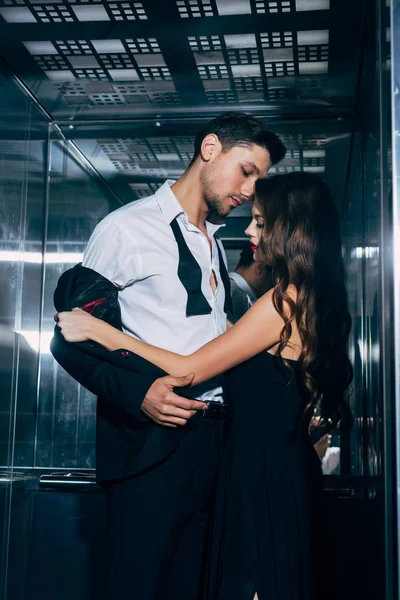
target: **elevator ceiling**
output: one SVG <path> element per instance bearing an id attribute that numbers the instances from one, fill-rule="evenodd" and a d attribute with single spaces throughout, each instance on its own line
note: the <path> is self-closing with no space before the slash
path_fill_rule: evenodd
<path id="1" fill-rule="evenodd" d="M 362 24 L 363 0 L 203 0 L 157 0 L 140 2 L 119 0 L 0 0 L 0 52 L 18 75 L 25 81 L 55 119 L 129 118 L 167 114 L 195 114 L 233 108 L 287 115 L 325 110 L 343 113 L 351 109 L 355 99 Z"/>
<path id="2" fill-rule="evenodd" d="M 276 171 L 307 170 L 331 176 L 332 184 L 343 188 L 352 120 L 355 113 L 363 31 L 363 0 L 141 0 L 0 0 L 0 54 L 63 130 L 76 144 L 125 201 L 147 195 L 166 177 L 177 178 L 191 160 L 194 134 L 203 122 L 224 110 L 240 110 L 260 116 L 283 138 L 288 147 L 288 156 Z"/>

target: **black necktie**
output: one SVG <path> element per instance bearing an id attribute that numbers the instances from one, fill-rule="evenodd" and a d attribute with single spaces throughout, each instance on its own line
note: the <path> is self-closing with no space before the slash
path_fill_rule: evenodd
<path id="1" fill-rule="evenodd" d="M 198 315 L 210 314 L 212 309 L 204 295 L 201 288 L 202 276 L 202 272 L 200 266 L 190 251 L 184 238 L 176 217 L 170 224 L 178 246 L 179 255 L 178 276 L 188 295 L 186 310 L 186 317 Z"/>
<path id="2" fill-rule="evenodd" d="M 226 268 L 222 253 L 218 241 L 216 243 L 218 249 L 219 261 L 219 268 L 222 281 L 224 286 L 225 292 L 225 297 L 224 310 L 226 314 L 231 314 L 233 310 L 231 294 L 229 274 Z"/>
<path id="3" fill-rule="evenodd" d="M 170 224 L 173 233 L 178 246 L 179 255 L 178 276 L 188 295 L 186 310 L 186 317 L 190 316 L 210 314 L 212 309 L 204 295 L 201 288 L 202 278 L 202 273 L 201 268 L 189 249 L 176 218 Z M 230 282 L 229 277 L 218 242 L 216 242 L 218 250 L 221 279 L 225 290 L 225 298 L 224 311 L 227 313 L 232 310 L 232 304 L 230 290 Z"/>

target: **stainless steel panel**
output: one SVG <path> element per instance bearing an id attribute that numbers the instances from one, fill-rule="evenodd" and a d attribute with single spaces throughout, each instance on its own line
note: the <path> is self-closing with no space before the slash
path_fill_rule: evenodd
<path id="1" fill-rule="evenodd" d="M 45 232 L 43 295 L 43 311 L 41 317 L 40 377 L 36 427 L 36 443 L 33 464 L 34 468 L 95 468 L 95 397 L 79 385 L 56 364 L 48 350 L 54 326 L 54 315 L 53 294 L 59 277 L 65 270 L 81 260 L 85 246 L 96 224 L 107 214 L 119 206 L 106 187 L 100 185 L 86 169 L 69 143 L 59 138 L 56 131 L 52 131 L 48 202 Z"/>
<path id="2" fill-rule="evenodd" d="M 34 332 L 39 331 L 43 241 L 43 219 L 45 200 L 46 155 L 48 127 L 41 114 L 18 88 L 7 73 L 0 73 L 0 282 L 0 450 L 2 530 L 1 549 L 0 598 L 6 598 L 8 563 L 8 543 L 13 533 L 10 529 L 10 518 L 13 507 L 12 498 L 12 482 L 16 479 L 15 464 L 32 466 L 34 443 L 37 384 L 38 355 L 32 344 Z"/>
<path id="3" fill-rule="evenodd" d="M 394 360 L 393 369 L 394 379 L 392 392 L 395 402 L 395 411 L 396 421 L 395 425 L 396 443 L 396 488 L 397 519 L 400 512 L 400 492 L 399 488 L 400 474 L 400 87 L 400 0 L 391 0 L 391 41 L 392 63 L 391 91 L 392 95 L 392 132 L 393 154 L 393 274 L 394 293 L 393 314 L 392 324 L 394 339 Z M 397 536 L 397 573 L 400 573 L 400 523 L 398 519 L 396 528 Z M 400 598 L 400 589 L 398 589 L 396 598 Z"/>

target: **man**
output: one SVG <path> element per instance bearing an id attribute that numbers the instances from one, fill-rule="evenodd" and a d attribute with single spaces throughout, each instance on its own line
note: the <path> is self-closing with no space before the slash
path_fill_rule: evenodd
<path id="1" fill-rule="evenodd" d="M 225 413 L 223 393 L 220 379 L 190 390 L 193 400 L 174 393 L 174 388 L 190 385 L 193 375 L 179 378 L 129 372 L 105 362 L 98 365 L 92 357 L 72 356 L 76 349 L 59 341 L 51 347 L 55 357 L 79 382 L 98 395 L 97 478 L 107 491 L 109 529 L 113 551 L 113 557 L 107 598 L 136 598 L 140 600 L 195 600 L 199 594 L 209 505 Z M 244 202 L 252 200 L 256 179 L 266 176 L 271 165 L 282 159 L 285 153 L 284 145 L 256 119 L 243 114 L 230 113 L 213 119 L 196 135 L 193 161 L 177 182 L 167 181 L 153 196 L 129 204 L 108 215 L 95 229 L 84 256 L 83 264 L 118 286 L 123 331 L 145 341 L 182 354 L 189 354 L 226 330 L 230 293 L 223 249 L 215 234 L 231 211 Z M 200 411 L 206 401 L 210 409 Z M 120 355 L 130 361 L 129 352 Z"/>
<path id="2" fill-rule="evenodd" d="M 231 288 L 232 310 L 228 315 L 229 321 L 234 324 L 240 319 L 256 300 L 273 287 L 272 274 L 272 270 L 267 266 L 255 261 L 253 257 L 254 253 L 250 246 L 247 245 L 241 252 L 239 261 L 234 272 L 229 273 L 230 284 Z"/>

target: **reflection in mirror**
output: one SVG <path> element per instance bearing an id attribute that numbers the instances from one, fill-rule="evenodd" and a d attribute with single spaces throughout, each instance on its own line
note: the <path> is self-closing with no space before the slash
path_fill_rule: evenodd
<path id="1" fill-rule="evenodd" d="M 40 373 L 36 447 L 34 467 L 40 468 L 70 468 L 91 469 L 95 468 L 95 397 L 71 378 L 54 360 L 49 350 L 49 343 L 53 334 L 54 314 L 53 294 L 59 278 L 64 271 L 81 261 L 86 244 L 97 223 L 107 214 L 119 206 L 114 197 L 82 167 L 63 140 L 51 139 L 51 167 L 49 181 L 48 214 L 46 240 L 44 257 L 43 308 L 40 336 Z M 37 345 L 37 338 L 33 342 Z"/>

